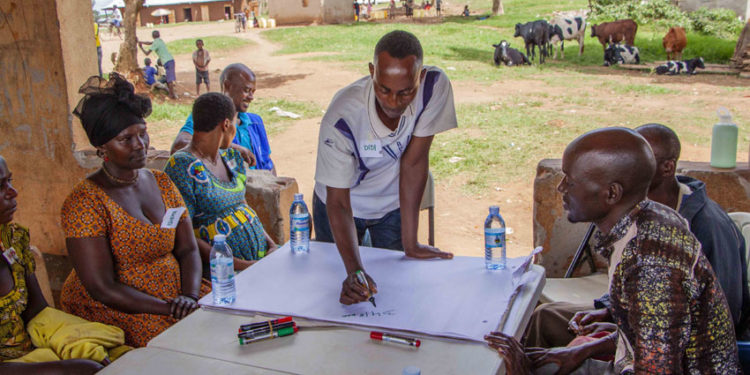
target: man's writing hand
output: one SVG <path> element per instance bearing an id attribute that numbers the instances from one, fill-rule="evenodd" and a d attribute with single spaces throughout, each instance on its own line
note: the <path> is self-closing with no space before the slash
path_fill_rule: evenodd
<path id="1" fill-rule="evenodd" d="M 405 255 L 409 257 L 420 259 L 440 258 L 445 259 L 453 259 L 453 254 L 448 252 L 444 252 L 434 247 L 427 245 L 417 243 L 415 248 L 409 248 L 405 249 Z"/>
<path id="2" fill-rule="evenodd" d="M 340 298 L 340 303 L 347 305 L 366 301 L 369 297 L 369 296 L 377 293 L 377 288 L 376 284 L 370 276 L 363 271 L 364 274 L 369 286 L 369 290 L 359 282 L 355 272 L 350 273 L 343 282 Z"/>

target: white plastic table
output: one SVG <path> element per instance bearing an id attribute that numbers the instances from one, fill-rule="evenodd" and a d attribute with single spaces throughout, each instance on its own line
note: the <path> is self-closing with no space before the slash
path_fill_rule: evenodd
<path id="1" fill-rule="evenodd" d="M 418 366 L 424 374 L 504 374 L 502 360 L 495 351 L 481 343 L 415 335 L 422 340 L 421 348 L 415 349 L 394 344 L 371 341 L 367 331 L 360 328 L 341 326 L 310 327 L 310 321 L 300 321 L 301 329 L 296 335 L 240 346 L 236 337 L 238 327 L 242 324 L 268 319 L 260 316 L 253 317 L 200 309 L 176 324 L 149 342 L 145 352 L 136 351 L 128 354 L 105 369 L 104 374 L 134 373 L 163 375 L 169 373 L 192 374 L 207 373 L 212 374 L 235 373 L 362 374 L 400 374 L 405 366 Z M 545 281 L 543 267 L 533 265 L 528 271 L 538 275 L 532 283 L 526 284 L 515 298 L 503 330 L 520 338 L 538 300 Z"/>

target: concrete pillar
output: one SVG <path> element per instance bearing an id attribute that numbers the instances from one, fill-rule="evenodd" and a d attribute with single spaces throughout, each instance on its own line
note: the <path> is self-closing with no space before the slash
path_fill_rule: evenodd
<path id="1" fill-rule="evenodd" d="M 560 159 L 545 159 L 539 162 L 534 187 L 534 245 L 544 247 L 540 263 L 545 267 L 548 277 L 563 277 L 589 224 L 573 224 L 568 221 L 562 206 L 562 196 L 556 190 L 557 185 L 563 177 Z M 728 212 L 750 212 L 750 170 L 747 163 L 738 163 L 737 169 L 721 169 L 713 168 L 706 162 L 679 161 L 676 173 L 699 179 L 705 183 L 707 194 Z M 606 260 L 597 256 L 596 263 L 599 268 L 606 268 Z M 589 269 L 583 265 L 584 271 Z"/>
<path id="2" fill-rule="evenodd" d="M 64 254 L 64 237 L 59 223 L 60 211 L 63 201 L 74 185 L 85 176 L 85 172 L 78 164 L 73 154 L 76 142 L 88 144 L 78 122 L 71 114 L 71 109 L 78 99 L 77 90 L 87 77 L 98 73 L 96 49 L 93 37 L 93 21 L 90 0 L 0 0 L 0 64 L 4 72 L 0 75 L 0 86 L 3 92 L 0 97 L 0 154 L 6 158 L 15 178 L 14 182 L 19 191 L 19 210 L 16 216 L 16 221 L 30 228 L 32 241 L 43 253 Z"/>

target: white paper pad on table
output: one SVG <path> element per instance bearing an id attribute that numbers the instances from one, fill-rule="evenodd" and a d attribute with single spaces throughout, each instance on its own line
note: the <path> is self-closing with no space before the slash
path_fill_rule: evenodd
<path id="1" fill-rule="evenodd" d="M 363 327 L 410 331 L 432 335 L 481 341 L 486 333 L 495 330 L 508 309 L 511 297 L 525 282 L 513 284 L 512 274 L 527 257 L 508 259 L 508 269 L 501 271 L 487 271 L 482 257 L 456 257 L 451 260 L 417 260 L 406 258 L 402 252 L 360 247 L 362 261 L 368 273 L 377 283 L 378 293 L 374 295 L 377 307 L 368 302 L 348 306 L 338 303 L 345 270 L 335 245 L 330 243 L 310 242 L 310 254 L 293 254 L 287 244 L 236 276 L 237 301 L 231 306 L 214 306 L 211 293 L 200 300 L 200 304 L 205 307 L 292 316 Z"/>

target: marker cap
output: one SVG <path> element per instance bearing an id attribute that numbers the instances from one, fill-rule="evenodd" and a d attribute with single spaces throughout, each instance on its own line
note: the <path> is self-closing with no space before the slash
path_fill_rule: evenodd
<path id="1" fill-rule="evenodd" d="M 370 338 L 374 340 L 382 340 L 383 336 L 383 333 L 381 332 L 372 331 L 370 334 Z"/>

